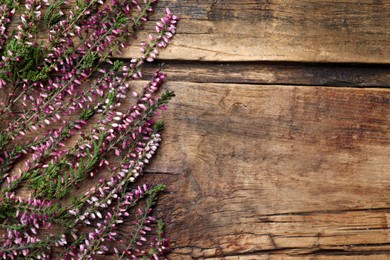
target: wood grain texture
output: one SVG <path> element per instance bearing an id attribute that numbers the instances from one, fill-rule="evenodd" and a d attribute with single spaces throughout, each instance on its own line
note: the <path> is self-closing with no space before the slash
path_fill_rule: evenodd
<path id="1" fill-rule="evenodd" d="M 390 63 L 390 29 L 390 1 L 362 0 L 341 1 L 325 0 L 245 0 L 241 1 L 225 0 L 210 0 L 200 1 L 186 0 L 176 1 L 164 0 L 160 2 L 156 18 L 162 15 L 163 9 L 169 5 L 182 19 L 178 28 L 179 33 L 167 50 L 161 54 L 161 58 L 173 60 L 237 61 L 280 61 L 382 63 Z M 132 48 L 124 53 L 124 57 L 131 57 L 137 54 L 138 48 Z M 154 27 L 149 24 L 148 30 L 152 31 Z"/>
<path id="2" fill-rule="evenodd" d="M 266 254 L 264 255 L 250 255 L 238 256 L 218 258 L 207 258 L 210 260 L 251 260 L 255 259 L 264 260 L 272 260 L 276 259 L 281 260 L 298 260 L 296 259 L 305 260 L 314 260 L 312 259 L 318 260 L 330 260 L 334 259 L 343 260 L 382 260 L 390 259 L 388 255 L 383 254 L 369 255 L 353 255 L 349 256 L 333 255 L 327 255 L 305 256 L 296 256 L 298 257 L 290 256 L 278 256 Z"/>
<path id="3" fill-rule="evenodd" d="M 195 84 L 180 82 L 173 82 L 168 86 L 178 94 L 167 114 L 163 145 L 158 156 L 148 170 L 150 182 L 166 182 L 171 193 L 164 196 L 160 203 L 162 212 L 168 224 L 167 228 L 173 243 L 172 259 L 189 259 L 252 254 L 302 255 L 327 252 L 335 254 L 361 253 L 366 254 L 390 252 L 390 242 L 388 218 L 390 213 L 390 176 L 389 172 L 390 138 L 390 89 L 361 89 L 318 87 L 245 85 L 223 84 Z"/>
<path id="4" fill-rule="evenodd" d="M 168 191 L 160 200 L 156 211 L 166 222 L 173 249 L 168 259 L 223 259 L 234 260 L 263 259 L 339 259 L 343 260 L 390 259 L 390 159 L 390 80 L 390 1 L 366 0 L 335 1 L 331 0 L 201 0 L 161 0 L 152 19 L 156 20 L 168 6 L 182 17 L 177 34 L 169 48 L 161 52 L 160 60 L 165 62 L 169 80 L 168 88 L 174 90 L 177 96 L 164 116 L 166 123 L 162 146 L 142 182 L 168 184 Z M 138 47 L 127 49 L 120 58 L 126 59 L 138 54 Z M 154 31 L 153 22 L 145 25 L 146 31 Z M 98 259 L 112 259 L 109 255 Z M 150 67 L 145 74 L 150 75 Z M 147 36 L 142 34 L 140 40 Z"/>
<path id="5" fill-rule="evenodd" d="M 166 222 L 173 249 L 169 259 L 301 259 L 360 259 L 385 259 L 390 253 L 389 221 L 390 213 L 390 176 L 389 172 L 390 140 L 390 89 L 274 85 L 199 83 L 171 81 L 165 87 L 175 91 L 177 96 L 164 116 L 166 124 L 162 146 L 142 181 L 151 184 L 164 183 L 168 185 L 168 193 L 161 197 L 157 211 Z M 144 83 L 136 82 L 135 87 Z M 107 256 L 101 259 L 113 259 Z"/>

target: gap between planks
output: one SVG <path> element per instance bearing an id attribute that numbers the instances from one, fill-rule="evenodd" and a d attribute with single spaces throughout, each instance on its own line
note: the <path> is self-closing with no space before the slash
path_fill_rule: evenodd
<path id="1" fill-rule="evenodd" d="M 160 60 L 159 63 L 164 65 L 164 71 L 167 73 L 169 81 L 179 81 L 199 83 L 218 83 L 251 84 L 274 85 L 313 86 L 347 87 L 370 88 L 386 88 L 390 87 L 390 65 L 373 65 L 369 66 L 362 64 L 355 64 L 351 65 L 341 64 L 294 63 L 284 62 L 242 62 L 238 63 L 224 62 L 206 62 L 174 61 Z M 145 78 L 152 76 L 153 68 L 157 67 L 156 64 L 147 64 L 145 71 Z"/>

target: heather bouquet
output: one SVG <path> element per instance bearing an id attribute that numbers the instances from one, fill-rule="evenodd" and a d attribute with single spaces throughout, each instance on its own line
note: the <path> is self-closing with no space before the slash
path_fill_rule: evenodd
<path id="1" fill-rule="evenodd" d="M 149 81 L 141 81 L 144 64 L 155 60 L 161 48 L 165 48 L 175 33 L 178 19 L 168 8 L 164 16 L 156 23 L 154 32 L 141 43 L 139 56 L 123 62 L 113 57 L 120 55 L 122 49 L 138 43 L 136 37 L 152 13 L 157 0 L 80 0 L 70 3 L 64 0 L 28 0 L 22 1 L 0 0 L 0 193 L 0 256 L 4 259 L 95 259 L 99 254 L 113 255 L 118 259 L 163 259 L 169 249 L 169 244 L 163 233 L 163 222 L 154 216 L 153 210 L 160 192 L 164 190 L 164 185 L 150 186 L 137 181 L 159 146 L 163 124 L 157 117 L 174 95 L 171 91 L 163 92 L 159 90 L 167 76 L 158 68 Z"/>

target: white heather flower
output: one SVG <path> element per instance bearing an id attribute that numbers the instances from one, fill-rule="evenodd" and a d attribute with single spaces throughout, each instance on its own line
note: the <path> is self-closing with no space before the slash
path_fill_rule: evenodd
<path id="1" fill-rule="evenodd" d="M 100 212 L 98 211 L 96 211 L 96 214 L 98 218 L 102 219 L 102 216 Z"/>
<path id="2" fill-rule="evenodd" d="M 76 211 L 71 209 L 72 210 L 67 211 L 69 212 L 69 214 L 73 215 L 77 215 L 77 212 Z"/>

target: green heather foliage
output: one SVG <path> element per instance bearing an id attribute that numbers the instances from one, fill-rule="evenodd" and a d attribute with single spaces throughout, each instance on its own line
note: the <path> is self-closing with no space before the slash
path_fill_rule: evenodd
<path id="1" fill-rule="evenodd" d="M 22 1 L 0 0 L 0 88 L 2 100 L 0 100 L 0 235 L 0 257 L 4 259 L 94 259 L 98 254 L 115 255 L 117 259 L 164 259 L 169 249 L 169 243 L 164 233 L 164 222 L 152 215 L 158 196 L 165 189 L 165 185 L 149 186 L 139 183 L 140 176 L 160 145 L 163 122 L 155 119 L 175 95 L 170 90 L 156 95 L 167 76 L 158 68 L 141 90 L 136 90 L 132 82 L 141 78 L 143 65 L 147 62 L 153 62 L 175 33 L 178 19 L 168 8 L 165 15 L 156 24 L 156 30 L 145 42 L 141 42 L 140 55 L 126 62 L 117 60 L 112 56 L 131 44 L 148 19 L 157 0 L 136 1 L 132 0 L 78 0 L 69 8 L 66 0 L 30 0 Z"/>

